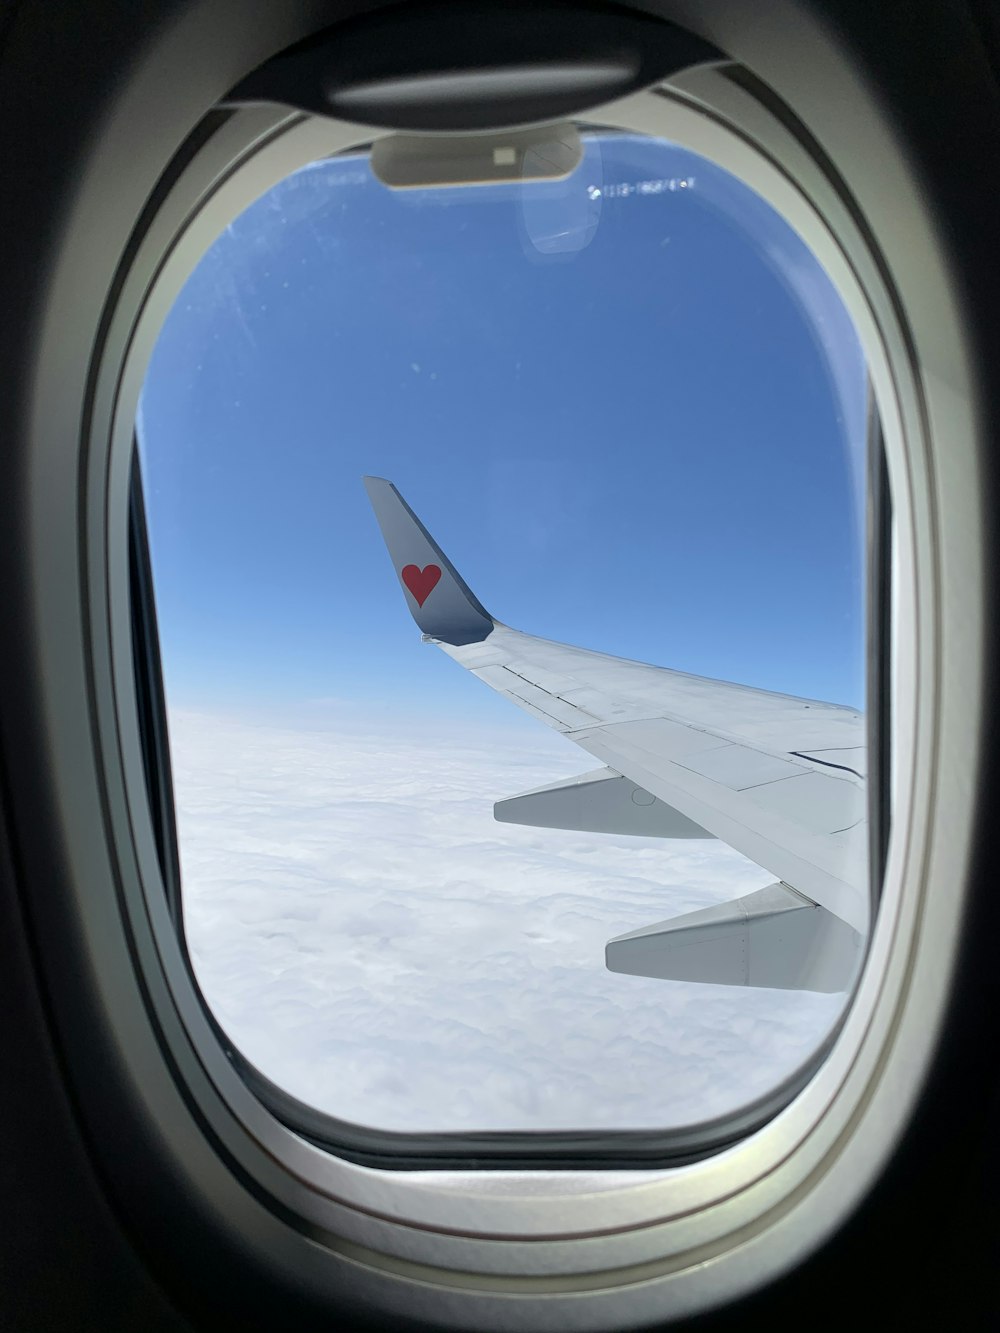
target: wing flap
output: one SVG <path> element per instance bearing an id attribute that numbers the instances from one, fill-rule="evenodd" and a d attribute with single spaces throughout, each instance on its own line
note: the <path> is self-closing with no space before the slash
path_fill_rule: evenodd
<path id="1" fill-rule="evenodd" d="M 758 800 L 749 800 L 754 793 L 736 793 L 673 762 L 620 740 L 613 725 L 572 738 L 601 762 L 627 774 L 637 783 L 788 884 L 812 898 L 858 930 L 867 930 L 867 901 L 855 878 L 863 865 L 849 847 L 816 834 L 777 809 L 764 809 Z"/>

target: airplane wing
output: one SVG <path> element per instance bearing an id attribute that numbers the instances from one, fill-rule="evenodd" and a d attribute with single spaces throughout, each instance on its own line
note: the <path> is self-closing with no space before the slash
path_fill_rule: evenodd
<path id="1" fill-rule="evenodd" d="M 391 482 L 368 476 L 364 481 L 408 606 L 425 640 L 433 642 L 482 681 L 595 757 L 605 767 L 496 804 L 497 819 L 532 825 L 667 837 L 717 837 L 777 877 L 777 884 L 731 903 L 680 916 L 608 942 L 607 963 L 611 969 L 667 978 L 833 991 L 848 988 L 860 962 L 868 921 L 868 848 L 865 727 L 863 714 L 847 707 L 716 681 L 550 641 L 511 629 L 488 614 Z"/>

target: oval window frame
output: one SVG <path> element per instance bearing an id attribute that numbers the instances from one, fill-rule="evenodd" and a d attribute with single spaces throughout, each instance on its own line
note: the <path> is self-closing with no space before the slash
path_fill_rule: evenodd
<path id="1" fill-rule="evenodd" d="M 667 1275 L 719 1254 L 755 1219 L 788 1211 L 797 1185 L 828 1164 L 849 1119 L 862 1108 L 857 1090 L 867 1088 L 905 992 L 922 893 L 901 893 L 905 878 L 917 875 L 928 854 L 922 813 L 931 797 L 936 653 L 936 558 L 926 435 L 927 417 L 912 349 L 886 270 L 837 186 L 799 137 L 752 94 L 718 70 L 702 70 L 672 82 L 666 99 L 675 115 L 668 137 L 703 152 L 675 129 L 684 118 L 762 171 L 787 204 L 822 222 L 863 300 L 851 312 L 863 333 L 879 400 L 896 509 L 897 620 L 913 631 L 895 655 L 917 668 L 898 672 L 894 693 L 897 826 L 889 852 L 884 893 L 866 970 L 832 1053 L 797 1098 L 756 1134 L 704 1162 L 656 1173 L 548 1178 L 546 1172 L 524 1172 L 519 1183 L 454 1172 L 395 1177 L 340 1161 L 331 1174 L 329 1155 L 294 1139 L 241 1088 L 225 1058 L 216 1059 L 178 980 L 148 817 L 130 687 L 124 518 L 127 469 L 146 320 L 156 321 L 168 289 L 168 269 L 188 244 L 201 255 L 195 234 L 225 196 L 227 213 L 239 188 L 259 195 L 260 167 L 281 157 L 280 177 L 295 167 L 286 154 L 293 134 L 304 149 L 310 135 L 329 136 L 330 124 L 256 109 L 231 116 L 199 147 L 151 218 L 110 319 L 91 422 L 87 498 L 91 625 L 102 756 L 119 856 L 121 894 L 137 956 L 164 1040 L 207 1124 L 237 1162 L 306 1233 L 371 1265 L 426 1280 L 446 1269 L 467 1275 L 462 1284 L 486 1290 L 502 1277 L 525 1284 L 515 1289 L 558 1292 L 585 1257 L 594 1285 L 614 1286 Z M 638 119 L 637 103 L 662 94 L 648 93 L 601 110 L 599 124 L 621 115 L 627 130 L 664 135 Z M 180 244 L 163 257 L 184 223 Z M 537 1242 L 548 1237 L 543 1265 Z"/>

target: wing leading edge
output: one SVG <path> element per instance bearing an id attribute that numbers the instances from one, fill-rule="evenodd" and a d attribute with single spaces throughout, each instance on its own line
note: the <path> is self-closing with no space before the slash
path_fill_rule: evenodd
<path id="1" fill-rule="evenodd" d="M 514 630 L 491 617 L 390 481 L 368 476 L 364 481 L 408 606 L 421 634 L 498 692 L 596 757 L 605 768 L 497 803 L 497 819 L 533 825 L 668 837 L 718 837 L 777 877 L 772 889 L 703 913 L 692 913 L 609 942 L 606 959 L 611 969 L 657 976 L 824 990 L 847 989 L 860 963 L 868 925 L 866 752 L 864 718 L 853 709 L 699 677 L 546 640 Z"/>

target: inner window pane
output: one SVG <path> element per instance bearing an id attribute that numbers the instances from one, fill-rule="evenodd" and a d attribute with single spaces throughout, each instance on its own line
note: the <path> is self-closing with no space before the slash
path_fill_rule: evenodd
<path id="1" fill-rule="evenodd" d="M 864 943 L 867 876 L 864 772 L 866 367 L 856 332 L 834 287 L 809 248 L 757 194 L 709 161 L 665 140 L 600 132 L 584 135 L 584 161 L 565 181 L 388 190 L 360 154 L 317 162 L 291 175 L 246 210 L 210 247 L 167 316 L 148 370 L 137 424 L 172 747 L 186 938 L 198 986 L 234 1045 L 275 1084 L 334 1117 L 395 1132 L 671 1128 L 724 1115 L 774 1088 L 814 1053 L 842 1012 L 851 982 L 805 990 L 783 961 L 816 950 L 809 901 L 831 912 L 837 957 Z M 533 639 L 487 634 L 470 645 L 422 642 L 420 618 L 449 592 L 450 567 L 435 553 L 407 563 L 387 548 L 361 478 L 389 478 L 489 614 Z M 494 802 L 591 773 L 589 792 L 568 794 L 577 828 L 543 826 L 567 817 L 560 794 L 494 815 Z M 607 942 L 708 908 L 680 964 L 676 932 L 612 947 Z M 689 674 L 681 678 L 537 646 L 537 638 Z M 775 886 L 748 911 L 724 906 Z"/>

